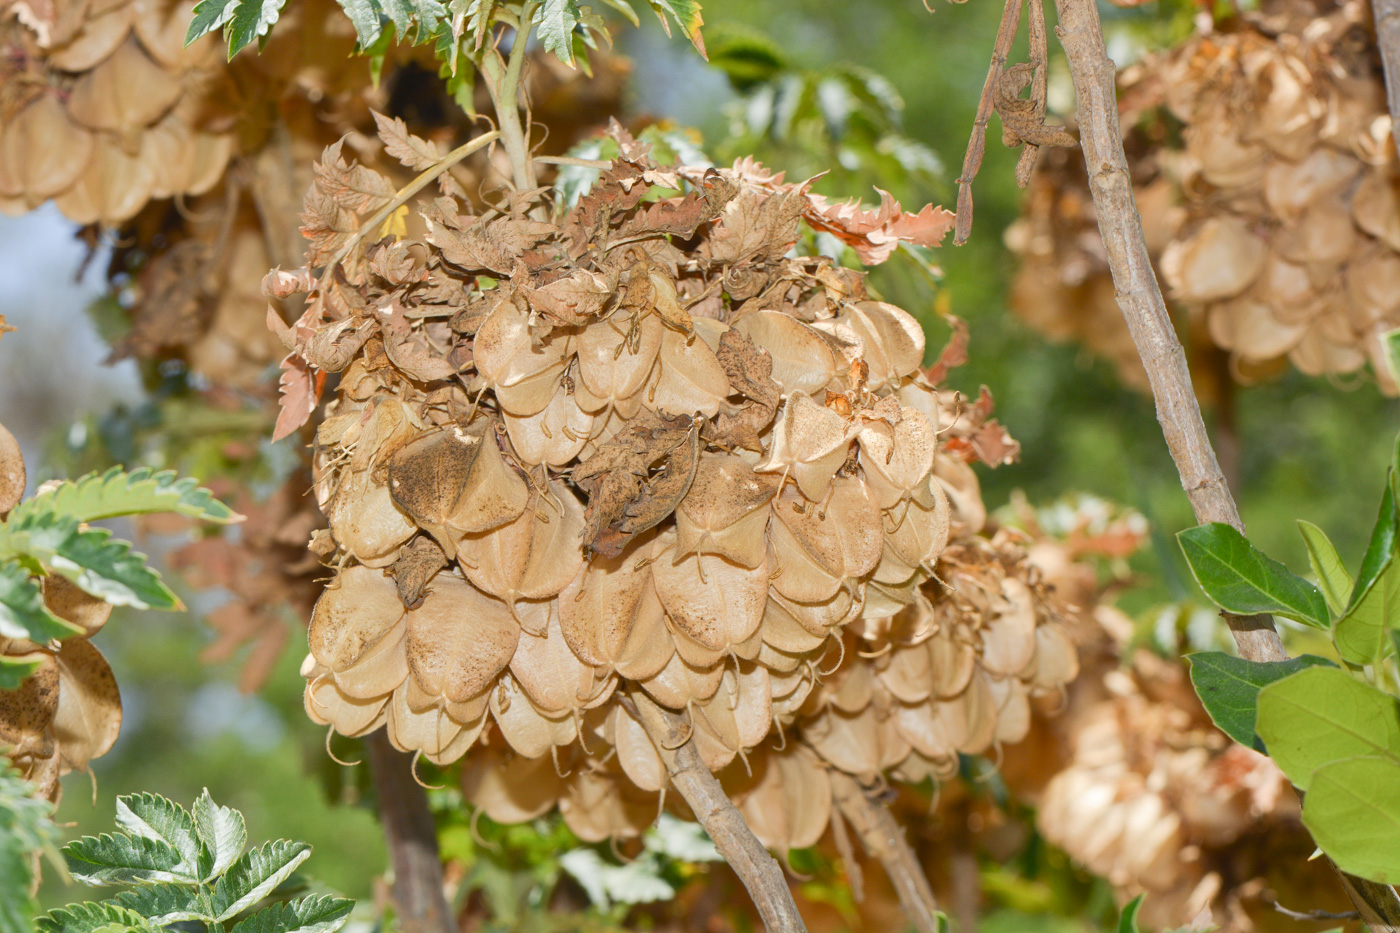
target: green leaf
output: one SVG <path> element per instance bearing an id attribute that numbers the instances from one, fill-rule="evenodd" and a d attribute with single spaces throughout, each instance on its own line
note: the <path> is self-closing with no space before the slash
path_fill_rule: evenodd
<path id="1" fill-rule="evenodd" d="M 164 926 L 172 923 L 196 920 L 213 921 L 212 917 L 203 909 L 197 887 L 184 883 L 158 883 L 141 886 L 135 889 L 121 892 L 115 896 L 115 902 L 139 914 L 155 926 Z"/>
<path id="2" fill-rule="evenodd" d="M 1387 482 L 1382 498 L 1376 522 L 1361 562 L 1347 607 L 1348 611 L 1356 606 L 1381 576 L 1393 559 L 1397 541 L 1397 534 L 1400 530 L 1400 515 L 1397 511 L 1395 495 L 1391 483 Z"/>
<path id="3" fill-rule="evenodd" d="M 0 690 L 15 690 L 30 676 L 36 671 L 42 662 L 41 655 L 0 655 Z"/>
<path id="4" fill-rule="evenodd" d="M 1359 681 L 1341 669 L 1326 667 L 1310 667 L 1260 690 L 1255 729 L 1270 755 L 1294 784 L 1307 791 L 1313 771 L 1326 764 L 1343 758 L 1378 755 L 1400 761 L 1400 704 L 1396 698 Z"/>
<path id="5" fill-rule="evenodd" d="M 700 29 L 703 24 L 699 0 L 646 0 L 659 18 L 668 38 L 671 34 L 667 14 L 674 18 L 684 35 L 688 37 L 702 57 L 707 57 L 704 41 Z"/>
<path id="6" fill-rule="evenodd" d="M 1400 329 L 1394 329 L 1384 333 L 1381 338 L 1386 352 L 1385 356 L 1392 379 L 1400 383 Z"/>
<path id="7" fill-rule="evenodd" d="M 80 528 L 76 520 L 70 517 L 42 511 L 25 514 L 7 525 L 10 546 L 43 565 L 46 569 L 64 576 L 89 594 L 118 606 L 126 605 L 142 609 L 178 609 L 182 604 L 147 564 L 145 555 L 132 551 L 129 543 L 112 537 L 110 530 L 99 528 Z"/>
<path id="8" fill-rule="evenodd" d="M 305 843 L 280 840 L 263 845 L 246 853 L 231 866 L 227 873 L 220 877 L 215 885 L 212 901 L 217 920 L 222 922 L 247 909 L 269 894 L 310 855 L 311 847 Z"/>
<path id="9" fill-rule="evenodd" d="M 573 40 L 574 29 L 580 23 L 581 13 L 575 0 L 545 0 L 538 13 L 537 34 L 544 51 L 555 55 L 561 62 L 572 67 L 574 63 Z"/>
<path id="10" fill-rule="evenodd" d="M 328 895 L 319 895 L 273 906 L 247 917 L 232 928 L 230 933 L 332 933 L 346 923 L 354 905 L 353 901 Z"/>
<path id="11" fill-rule="evenodd" d="M 443 19 L 448 15 L 447 8 L 438 0 L 383 0 L 382 5 L 390 20 L 394 23 L 397 34 L 403 40 L 414 30 L 418 41 L 435 36 Z"/>
<path id="12" fill-rule="evenodd" d="M 1206 595 L 1221 608 L 1236 614 L 1275 613 L 1318 628 L 1330 629 L 1326 603 L 1317 588 L 1253 547 L 1241 533 L 1224 523 L 1209 523 L 1179 532 L 1178 538 L 1192 572 Z"/>
<path id="13" fill-rule="evenodd" d="M 180 479 L 174 471 L 156 472 L 149 468 L 141 468 L 127 474 L 119 465 L 100 474 L 92 473 L 74 482 L 63 482 L 51 490 L 37 494 L 17 507 L 11 515 L 11 521 L 28 511 L 47 511 L 70 516 L 82 523 L 136 514 L 172 513 L 210 522 L 227 523 L 241 521 L 243 517 L 235 513 L 192 478 Z"/>
<path id="14" fill-rule="evenodd" d="M 32 933 L 38 905 L 30 894 L 33 863 L 32 854 L 43 847 L 57 834 L 52 819 L 52 805 L 46 800 L 38 797 L 35 786 L 18 775 L 5 760 L 0 759 L 0 933 Z"/>
<path id="15" fill-rule="evenodd" d="M 177 870 L 197 877 L 200 873 L 201 842 L 197 834 L 194 817 L 181 806 L 161 796 L 149 792 L 119 797 L 116 803 L 116 823 L 133 836 L 164 841 L 181 854 L 182 861 Z"/>
<path id="16" fill-rule="evenodd" d="M 183 861 L 179 852 L 165 841 L 124 835 L 103 834 L 97 837 L 86 836 L 64 846 L 62 851 L 70 873 L 77 880 L 88 885 L 103 885 L 121 883 L 144 883 L 166 881 L 194 881 L 193 875 L 178 870 Z"/>
<path id="17" fill-rule="evenodd" d="M 194 818 L 199 839 L 212 857 L 212 865 L 201 873 L 201 881 L 207 881 L 229 869 L 242 852 L 247 839 L 246 825 L 242 814 L 236 810 L 214 804 L 206 787 L 194 803 Z"/>
<path id="18" fill-rule="evenodd" d="M 361 49 L 367 48 L 373 45 L 378 39 L 382 30 L 383 9 L 377 0 L 337 0 L 355 28 Z"/>
<path id="19" fill-rule="evenodd" d="M 1329 660 L 1309 655 L 1278 662 L 1254 662 L 1217 652 L 1199 652 L 1188 656 L 1191 681 L 1206 710 L 1215 724 L 1235 741 L 1247 747 L 1255 747 L 1255 724 L 1259 691 L 1264 687 L 1310 666 L 1335 666 Z"/>
<path id="20" fill-rule="evenodd" d="M 45 606 L 40 585 L 23 566 L 13 561 L 0 562 L 0 637 L 32 641 L 40 645 L 78 633 L 81 629 L 59 618 Z"/>
<path id="21" fill-rule="evenodd" d="M 640 20 L 635 10 L 627 0 L 602 0 L 603 4 L 615 10 L 628 20 L 633 27 L 640 27 Z"/>
<path id="22" fill-rule="evenodd" d="M 222 26 L 228 42 L 228 55 L 230 59 L 238 52 L 256 39 L 265 36 L 278 19 L 286 0 L 201 0 L 194 8 L 194 16 L 186 37 L 186 45 Z"/>
<path id="23" fill-rule="evenodd" d="M 1321 528 L 1305 520 L 1298 520 L 1297 524 L 1307 547 L 1310 565 L 1319 582 L 1319 587 L 1333 615 L 1340 616 L 1348 603 L 1353 581 L 1337 551 Z"/>
<path id="24" fill-rule="evenodd" d="M 1333 625 L 1333 640 L 1341 657 L 1352 664 L 1365 665 L 1374 663 L 1382 658 L 1393 647 L 1386 630 L 1400 626 L 1400 561 L 1392 561 L 1383 570 L 1378 580 L 1373 582 L 1363 597 L 1343 614 Z"/>
<path id="25" fill-rule="evenodd" d="M 112 901 L 74 904 L 52 911 L 49 915 L 38 920 L 36 926 L 37 933 L 117 933 L 128 930 L 146 931 L 155 929 L 137 913 Z"/>
<path id="26" fill-rule="evenodd" d="M 1139 933 L 1139 928 L 1136 919 L 1145 895 L 1140 894 L 1123 907 L 1117 926 L 1117 933 Z"/>
<path id="27" fill-rule="evenodd" d="M 1385 884 L 1400 882 L 1400 762 L 1384 757 L 1354 757 L 1325 764 L 1314 772 L 1304 803 L 1303 821 L 1320 848 L 1345 872 Z"/>

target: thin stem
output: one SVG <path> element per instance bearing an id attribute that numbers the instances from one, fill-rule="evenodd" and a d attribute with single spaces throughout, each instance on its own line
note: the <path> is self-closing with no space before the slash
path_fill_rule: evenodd
<path id="1" fill-rule="evenodd" d="M 781 868 L 756 837 L 702 760 L 692 738 L 689 724 L 677 715 L 660 707 L 641 691 L 629 694 L 631 705 L 663 760 L 673 784 L 690 807 L 718 850 L 746 887 L 769 933 L 805 933 L 806 929 Z"/>
<path id="2" fill-rule="evenodd" d="M 502 141 L 512 168 L 513 182 L 518 190 L 528 190 L 536 187 L 534 168 L 529 156 L 526 129 L 521 120 L 519 90 L 530 26 L 538 3 L 528 1 L 522 10 L 508 60 L 503 69 L 499 53 L 489 48 L 482 57 L 481 66 L 496 113 Z"/>
<path id="3" fill-rule="evenodd" d="M 877 801 L 852 777 L 832 768 L 830 774 L 834 800 L 841 815 L 849 821 L 868 853 L 882 864 L 894 887 L 905 915 L 920 933 L 941 933 L 940 916 L 935 898 L 917 857 L 906 840 L 902 829 L 885 806 Z"/>
<path id="4" fill-rule="evenodd" d="M 1015 38 L 1018 33 L 1023 0 L 1007 0 L 998 32 L 988 73 L 980 99 L 961 174 L 957 181 L 959 187 L 954 244 L 963 245 L 970 235 L 973 213 L 972 183 L 980 169 L 985 152 L 986 129 L 994 108 L 996 86 L 1003 72 Z"/>
<path id="5" fill-rule="evenodd" d="M 535 156 L 533 161 L 537 163 L 562 165 L 598 169 L 608 169 L 612 163 L 602 160 L 594 160 L 563 156 L 549 156 Z"/>
<path id="6" fill-rule="evenodd" d="M 1150 261 L 1141 222 L 1132 193 L 1131 179 L 1123 147 L 1115 89 L 1115 66 L 1107 55 L 1095 0 L 1056 0 L 1059 24 L 1056 31 L 1065 50 L 1078 101 L 1080 137 L 1102 239 L 1121 308 L 1148 375 L 1163 432 L 1198 522 L 1224 522 L 1244 532 L 1232 494 L 1219 468 L 1194 393 L 1184 353 L 1173 328 Z M 1393 888 L 1339 872 L 1340 880 L 1368 927 L 1374 930 L 1400 929 L 1400 899 Z M 1269 615 L 1241 616 L 1225 614 L 1241 656 L 1255 662 L 1288 658 Z"/>
<path id="7" fill-rule="evenodd" d="M 392 899 L 395 905 L 399 927 L 406 933 L 456 933 L 456 923 L 445 897 L 443 874 L 434 821 L 422 786 L 414 778 L 412 756 L 394 748 L 382 728 L 368 735 L 365 741 L 375 785 L 380 813 L 393 869 Z"/>

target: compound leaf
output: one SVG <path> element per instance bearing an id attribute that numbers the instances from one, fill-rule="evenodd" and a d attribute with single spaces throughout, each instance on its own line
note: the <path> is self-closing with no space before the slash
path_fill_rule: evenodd
<path id="1" fill-rule="evenodd" d="M 211 863 L 201 874 L 201 881 L 207 881 L 229 869 L 242 852 L 247 839 L 246 823 L 240 811 L 215 804 L 206 787 L 194 804 L 194 819 L 199 839 L 211 857 Z"/>
<path id="2" fill-rule="evenodd" d="M 103 834 L 95 837 L 87 836 L 66 845 L 62 850 L 70 873 L 77 880 L 88 885 L 104 885 L 120 883 L 145 883 L 169 881 L 195 881 L 193 875 L 179 870 L 184 858 L 173 846 L 162 840 L 122 835 Z"/>
<path id="3" fill-rule="evenodd" d="M 147 467 L 127 473 L 118 465 L 101 474 L 92 473 L 76 481 L 64 482 L 27 500 L 14 510 L 10 520 L 17 520 L 29 512 L 46 511 L 70 516 L 81 523 L 134 514 L 174 513 L 209 522 L 232 523 L 242 519 L 193 478 L 180 479 L 174 471 L 154 471 Z"/>
<path id="4" fill-rule="evenodd" d="M 305 843 L 279 840 L 267 843 L 244 854 L 216 881 L 212 901 L 217 920 L 223 922 L 255 904 L 279 885 L 310 855 L 311 847 Z"/>
<path id="5" fill-rule="evenodd" d="M 113 901 L 103 901 L 70 905 L 53 911 L 48 916 L 37 919 L 36 928 L 39 933 L 123 933 L 127 931 L 152 931 L 156 929 L 139 914 Z"/>
<path id="6" fill-rule="evenodd" d="M 332 933 L 346 923 L 353 907 L 353 901 L 328 895 L 320 895 L 275 905 L 251 915 L 233 927 L 230 933 Z"/>
<path id="7" fill-rule="evenodd" d="M 193 816 L 178 804 L 161 796 L 147 792 L 119 797 L 116 804 L 116 823 L 133 836 L 164 841 L 181 854 L 182 860 L 179 870 L 195 876 L 198 872 L 201 847 Z"/>

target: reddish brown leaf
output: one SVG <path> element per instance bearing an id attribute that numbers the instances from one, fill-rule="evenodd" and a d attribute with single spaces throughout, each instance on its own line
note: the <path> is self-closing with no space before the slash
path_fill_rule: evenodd
<path id="1" fill-rule="evenodd" d="M 279 384 L 280 393 L 279 402 L 280 409 L 273 435 L 274 441 L 287 437 L 305 424 L 318 405 L 321 391 L 325 381 L 325 375 L 311 367 L 309 363 L 296 353 L 288 355 L 281 363 L 282 373 Z"/>

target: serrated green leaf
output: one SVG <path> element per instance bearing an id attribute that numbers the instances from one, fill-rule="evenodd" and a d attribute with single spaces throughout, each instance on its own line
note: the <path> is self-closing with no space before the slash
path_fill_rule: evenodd
<path id="1" fill-rule="evenodd" d="M 1255 747 L 1255 724 L 1259 691 L 1266 686 L 1310 666 L 1336 666 L 1324 658 L 1308 655 L 1279 662 L 1254 662 L 1217 652 L 1199 652 L 1188 656 L 1192 684 L 1213 722 L 1235 741 L 1247 747 Z"/>
<path id="2" fill-rule="evenodd" d="M 0 933 L 32 933 L 38 904 L 30 894 L 33 863 L 32 854 L 43 847 L 57 834 L 52 819 L 52 803 L 37 796 L 37 788 L 20 777 L 4 759 L 0 759 Z"/>
<path id="3" fill-rule="evenodd" d="M 80 522 L 91 522 L 127 515 L 165 513 L 178 514 L 205 521 L 227 523 L 239 521 L 243 518 L 217 499 L 194 478 L 181 478 L 173 471 L 155 471 L 149 468 L 140 468 L 127 474 L 121 467 L 113 467 L 102 474 L 92 473 L 76 481 L 64 482 L 27 500 L 15 509 L 11 521 L 29 511 L 48 511 L 71 516 Z"/>
<path id="4" fill-rule="evenodd" d="M 99 528 L 81 528 L 72 517 L 40 511 L 28 513 L 7 523 L 9 545 L 48 569 L 65 577 L 89 594 L 118 606 L 124 605 L 142 609 L 179 609 L 182 604 L 148 565 L 145 555 L 132 551 L 129 543 L 112 537 L 110 530 Z"/>
<path id="5" fill-rule="evenodd" d="M 544 51 L 555 55 L 561 62 L 572 67 L 574 63 L 573 33 L 581 18 L 580 10 L 575 0 L 545 0 L 539 11 L 536 32 Z"/>
<path id="6" fill-rule="evenodd" d="M 1353 581 L 1336 549 L 1320 527 L 1304 520 L 1298 520 L 1297 524 L 1307 547 L 1310 565 L 1318 581 L 1318 586 L 1334 616 L 1340 616 L 1348 603 Z"/>
<path id="7" fill-rule="evenodd" d="M 193 11 L 193 16 L 185 40 L 187 46 L 211 32 L 225 25 L 232 17 L 234 10 L 234 0 L 199 0 Z"/>
<path id="8" fill-rule="evenodd" d="M 246 824 L 241 813 L 236 810 L 214 804 L 206 787 L 196 800 L 193 808 L 195 825 L 199 839 L 211 857 L 211 864 L 201 874 L 201 881 L 207 881 L 229 869 L 242 852 L 247 840 Z"/>
<path id="9" fill-rule="evenodd" d="M 671 35 L 667 14 L 674 18 L 683 33 L 692 43 L 702 57 L 708 57 L 701 31 L 703 20 L 701 13 L 701 4 L 696 0 L 646 0 L 659 18 L 668 37 Z"/>
<path id="10" fill-rule="evenodd" d="M 45 606 L 40 585 L 23 566 L 13 561 L 0 562 L 0 637 L 32 641 L 40 645 L 78 633 L 81 629 L 59 618 Z"/>
<path id="11" fill-rule="evenodd" d="M 212 898 L 212 904 L 218 920 L 222 922 L 251 907 L 273 890 L 310 855 L 311 847 L 305 843 L 280 840 L 263 845 L 244 854 L 216 882 Z"/>
<path id="12" fill-rule="evenodd" d="M 1178 534 L 1178 539 L 1194 576 L 1207 596 L 1221 608 L 1236 614 L 1276 613 L 1317 628 L 1330 629 L 1330 623 L 1325 601 L 1317 588 L 1253 547 L 1243 535 L 1232 527 L 1221 523 L 1211 523 L 1184 530 Z"/>
<path id="13" fill-rule="evenodd" d="M 194 817 L 177 803 L 158 795 L 146 793 L 118 797 L 116 804 L 116 823 L 131 835 L 165 841 L 183 857 L 178 870 L 195 877 L 200 877 L 201 843 L 197 833 Z"/>
<path id="14" fill-rule="evenodd" d="M 634 27 L 640 27 L 640 19 L 635 10 L 627 0 L 601 0 L 605 5 L 613 9 L 619 13 Z"/>
<path id="15" fill-rule="evenodd" d="M 1389 757 L 1351 757 L 1324 764 L 1313 773 L 1303 810 L 1303 821 L 1320 848 L 1345 872 L 1385 884 L 1400 882 L 1400 763 Z"/>
<path id="16" fill-rule="evenodd" d="M 30 654 L 28 655 L 8 655 L 0 656 L 0 690 L 15 690 L 30 676 L 36 671 L 42 662 L 42 656 Z"/>
<path id="17" fill-rule="evenodd" d="M 1314 770 L 1332 761 L 1359 756 L 1390 757 L 1400 763 L 1400 701 L 1334 667 L 1310 667 L 1261 689 L 1255 728 L 1268 753 L 1294 784 L 1307 791 Z"/>
<path id="18" fill-rule="evenodd" d="M 345 924 L 354 905 L 352 901 L 327 895 L 320 895 L 275 905 L 250 916 L 233 927 L 230 933 L 333 933 Z"/>
<path id="19" fill-rule="evenodd" d="M 213 920 L 200 904 L 199 888 L 188 884 L 167 882 L 140 886 L 134 889 L 121 892 L 114 898 L 115 902 L 139 914 L 155 926 L 164 926 L 172 923 L 199 920 L 208 922 Z"/>
<path id="20" fill-rule="evenodd" d="M 186 45 L 222 26 L 228 44 L 228 56 L 231 60 L 235 54 L 258 38 L 265 36 L 277 21 L 286 0 L 200 0 L 194 10 L 194 16 L 186 36 Z"/>
<path id="21" fill-rule="evenodd" d="M 1139 933 L 1139 928 L 1136 919 L 1145 895 L 1140 894 L 1123 907 L 1117 926 L 1117 933 Z"/>
<path id="22" fill-rule="evenodd" d="M 405 39 L 412 32 L 418 41 L 433 37 L 438 33 L 440 25 L 448 13 L 447 8 L 437 0 L 382 0 L 383 9 L 395 26 L 396 32 L 400 39 Z"/>
<path id="23" fill-rule="evenodd" d="M 70 872 L 76 880 L 89 885 L 103 885 L 121 883 L 143 883 L 167 881 L 194 881 L 193 875 L 178 870 L 183 860 L 179 852 L 164 841 L 124 835 L 103 834 L 95 837 L 86 836 L 64 846 L 62 851 Z"/>
<path id="24" fill-rule="evenodd" d="M 72 904 L 53 911 L 46 917 L 39 918 L 36 925 L 37 933 L 117 933 L 128 930 L 145 931 L 156 929 L 137 913 L 112 901 Z"/>
<path id="25" fill-rule="evenodd" d="M 337 0 L 355 28 L 361 49 L 368 48 L 378 40 L 382 30 L 383 9 L 378 0 Z"/>

